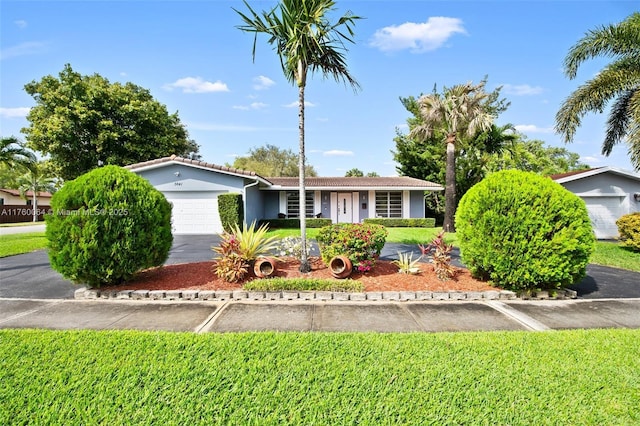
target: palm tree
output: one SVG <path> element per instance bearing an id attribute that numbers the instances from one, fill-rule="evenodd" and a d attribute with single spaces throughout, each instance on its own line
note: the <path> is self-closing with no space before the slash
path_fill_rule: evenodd
<path id="1" fill-rule="evenodd" d="M 244 21 L 244 25 L 238 26 L 239 30 L 255 33 L 252 54 L 255 62 L 257 36 L 261 33 L 267 35 L 269 44 L 273 45 L 280 59 L 282 69 L 288 81 L 298 86 L 299 124 L 299 155 L 298 159 L 299 177 L 300 223 L 302 242 L 300 272 L 310 272 L 310 265 L 307 258 L 305 192 L 305 130 L 304 125 L 305 103 L 305 90 L 308 72 L 320 71 L 324 77 L 330 77 L 348 84 L 356 91 L 360 86 L 349 72 L 346 65 L 344 40 L 353 44 L 353 26 L 356 20 L 361 18 L 348 12 L 333 23 L 327 19 L 327 14 L 335 10 L 335 2 L 331 0 L 283 0 L 269 12 L 257 13 L 243 0 L 249 11 L 248 16 L 234 9 Z"/>
<path id="2" fill-rule="evenodd" d="M 29 191 L 33 192 L 32 193 L 33 222 L 37 222 L 38 216 L 37 196 L 42 192 L 54 192 L 55 188 L 55 180 L 46 176 L 41 170 L 36 163 L 34 167 L 29 168 L 27 173 L 18 178 L 18 187 L 21 197 L 26 199 Z"/>
<path id="3" fill-rule="evenodd" d="M 456 204 L 455 173 L 456 169 L 455 158 L 456 143 L 464 136 L 473 137 L 476 133 L 489 130 L 495 118 L 487 104 L 491 99 L 491 95 L 484 90 L 486 79 L 478 84 L 474 86 L 471 82 L 444 89 L 444 94 L 435 93 L 421 96 L 418 100 L 419 111 L 422 121 L 411 130 L 410 136 L 425 139 L 439 134 L 443 135 L 446 146 L 445 203 L 445 212 L 443 228 L 446 232 L 455 232 L 454 220 Z"/>
<path id="4" fill-rule="evenodd" d="M 608 157 L 615 145 L 626 140 L 629 147 L 629 155 L 636 170 L 640 170 L 640 13 L 636 12 L 620 23 L 601 27 L 590 31 L 571 48 L 564 62 L 564 72 L 571 79 L 575 78 L 579 67 L 584 61 L 602 56 L 612 56 L 613 60 L 594 77 L 578 87 L 563 103 L 556 115 L 556 131 L 561 134 L 565 142 L 571 142 L 583 116 L 589 112 L 602 112 L 609 101 L 613 100 L 608 119 L 606 133 L 601 152 Z"/>
<path id="5" fill-rule="evenodd" d="M 5 164 L 12 168 L 19 167 L 28 167 L 36 161 L 35 155 L 30 151 L 22 146 L 22 145 L 18 139 L 14 137 L 3 137 L 0 141 L 0 163 Z"/>

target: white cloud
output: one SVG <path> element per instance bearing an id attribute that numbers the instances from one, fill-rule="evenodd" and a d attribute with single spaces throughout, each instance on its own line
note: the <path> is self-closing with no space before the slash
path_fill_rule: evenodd
<path id="1" fill-rule="evenodd" d="M 177 80 L 176 82 L 164 85 L 163 88 L 170 91 L 175 88 L 182 89 L 182 93 L 199 93 L 222 92 L 228 92 L 229 90 L 226 84 L 220 81 L 212 82 L 206 81 L 199 77 L 186 77 Z"/>
<path id="2" fill-rule="evenodd" d="M 254 83 L 253 87 L 255 91 L 256 90 L 265 90 L 271 87 L 271 86 L 275 85 L 275 81 L 274 81 L 267 77 L 261 75 L 253 79 Z"/>
<path id="3" fill-rule="evenodd" d="M 26 28 L 28 24 L 27 21 L 23 20 L 17 20 L 13 22 L 18 28 L 22 29 Z"/>
<path id="4" fill-rule="evenodd" d="M 518 125 L 514 126 L 517 131 L 524 133 L 553 133 L 554 129 L 551 127 L 541 127 L 531 124 L 520 124 L 522 125 Z"/>
<path id="5" fill-rule="evenodd" d="M 283 107 L 288 108 L 298 107 L 299 106 L 299 102 L 297 101 L 295 101 L 288 104 L 282 105 Z M 317 105 L 305 100 L 305 107 L 314 107 Z"/>
<path id="6" fill-rule="evenodd" d="M 590 165 L 597 164 L 601 164 L 603 161 L 602 157 L 594 156 L 581 156 L 579 160 Z"/>
<path id="7" fill-rule="evenodd" d="M 263 103 L 259 102 L 254 102 L 249 105 L 237 105 L 232 107 L 233 109 L 244 110 L 257 110 L 262 109 L 268 107 L 268 104 Z"/>
<path id="8" fill-rule="evenodd" d="M 327 151 L 324 151 L 323 154 L 325 156 L 353 156 L 354 152 L 352 151 L 338 150 L 331 150 Z"/>
<path id="9" fill-rule="evenodd" d="M 376 47 L 382 51 L 394 51 L 408 49 L 415 53 L 421 53 L 434 50 L 442 47 L 447 40 L 456 33 L 466 34 L 462 20 L 457 18 L 443 17 L 430 17 L 425 23 L 418 23 L 408 22 L 397 26 L 393 25 L 377 30 L 370 41 L 370 46 Z"/>
<path id="10" fill-rule="evenodd" d="M 43 42 L 25 42 L 20 44 L 3 49 L 0 52 L 0 59 L 4 60 L 13 57 L 37 54 L 43 51 L 47 44 Z"/>
<path id="11" fill-rule="evenodd" d="M 539 86 L 531 86 L 527 84 L 517 85 L 507 84 L 503 84 L 502 87 L 505 94 L 509 94 L 518 96 L 531 95 L 536 95 L 541 93 L 545 90 Z"/>
<path id="12" fill-rule="evenodd" d="M 7 118 L 23 118 L 27 116 L 30 110 L 30 107 L 26 107 L 6 108 L 0 107 L 0 116 Z"/>

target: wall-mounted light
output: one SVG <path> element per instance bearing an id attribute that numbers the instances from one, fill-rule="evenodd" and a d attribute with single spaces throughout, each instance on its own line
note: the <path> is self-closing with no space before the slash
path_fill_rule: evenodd
<path id="1" fill-rule="evenodd" d="M 635 200 L 635 201 L 640 202 L 640 193 L 634 193 L 633 196 Z"/>
<path id="2" fill-rule="evenodd" d="M 178 171 L 177 171 L 173 174 L 177 177 L 181 176 L 180 175 L 180 172 Z"/>

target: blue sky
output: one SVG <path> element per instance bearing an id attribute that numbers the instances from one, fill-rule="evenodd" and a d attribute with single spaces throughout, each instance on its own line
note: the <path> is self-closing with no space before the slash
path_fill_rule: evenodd
<path id="1" fill-rule="evenodd" d="M 355 41 L 347 54 L 348 67 L 363 89 L 357 93 L 342 84 L 315 75 L 307 83 L 306 145 L 308 162 L 323 176 L 341 176 L 352 167 L 386 176 L 397 174 L 392 152 L 397 128 L 406 133 L 408 115 L 398 98 L 429 93 L 436 83 L 440 88 L 488 77 L 488 89 L 503 86 L 502 93 L 512 104 L 497 120 L 498 124 L 511 123 L 531 139 L 540 139 L 553 146 L 565 146 L 553 131 L 555 113 L 564 99 L 582 82 L 592 77 L 607 61 L 598 59 L 583 64 L 576 80 L 568 80 L 562 72 L 562 62 L 569 48 L 590 29 L 623 20 L 637 9 L 637 2 L 615 1 L 337 1 L 340 15 L 348 10 L 367 19 L 357 21 Z M 297 152 L 297 89 L 285 80 L 277 56 L 263 37 L 258 40 L 255 64 L 251 56 L 253 37 L 235 28 L 242 23 L 232 7 L 245 11 L 242 1 L 23 1 L 3 0 L 0 6 L 0 135 L 21 137 L 20 129 L 28 124 L 24 116 L 35 101 L 23 90 L 24 84 L 47 75 L 57 76 L 67 62 L 80 74 L 99 74 L 113 82 L 131 82 L 147 89 L 172 112 L 177 111 L 191 138 L 201 145 L 202 159 L 217 164 L 232 163 L 235 156 L 244 155 L 252 148 L 271 144 Z M 588 114 L 569 148 L 592 166 L 611 166 L 632 170 L 625 145 L 617 146 L 610 157 L 600 156 L 606 115 Z M 249 1 L 255 10 L 267 10 L 276 3 L 272 1 Z"/>

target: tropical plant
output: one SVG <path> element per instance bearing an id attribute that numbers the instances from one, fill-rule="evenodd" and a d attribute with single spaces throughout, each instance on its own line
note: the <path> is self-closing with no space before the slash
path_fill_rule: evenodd
<path id="1" fill-rule="evenodd" d="M 327 15 L 335 11 L 335 0 L 283 0 L 270 11 L 258 14 L 243 0 L 249 11 L 248 16 L 234 9 L 245 23 L 237 27 L 242 31 L 254 33 L 254 38 L 252 55 L 255 61 L 257 35 L 262 34 L 268 35 L 268 43 L 274 46 L 279 57 L 282 69 L 287 80 L 298 86 L 299 146 L 298 166 L 299 170 L 299 191 L 301 203 L 305 200 L 305 92 L 308 72 L 320 71 L 325 77 L 331 76 L 337 81 L 348 83 L 355 89 L 359 88 L 357 81 L 352 77 L 347 68 L 345 56 L 345 41 L 353 43 L 353 25 L 359 17 L 347 12 L 334 23 L 329 21 Z M 306 255 L 306 218 L 301 214 L 300 221 L 302 244 L 300 272 L 309 272 L 311 268 Z"/>
<path id="2" fill-rule="evenodd" d="M 413 259 L 413 253 L 410 252 L 406 253 L 398 251 L 398 259 L 391 262 L 391 263 L 399 267 L 399 273 L 408 274 L 416 274 L 421 271 L 417 265 L 420 259 L 421 258 Z"/>
<path id="3" fill-rule="evenodd" d="M 147 180 L 118 166 L 103 166 L 68 182 L 53 195 L 51 203 L 52 214 L 45 215 L 49 258 L 52 267 L 66 278 L 74 282 L 96 287 L 121 283 L 127 280 L 140 270 L 161 265 L 166 261 L 173 240 L 171 229 L 171 206 L 162 193 L 153 187 Z"/>
<path id="4" fill-rule="evenodd" d="M 424 246 L 420 244 L 419 247 L 421 251 L 421 257 L 426 256 L 431 256 L 430 262 L 433 264 L 437 277 L 442 281 L 446 281 L 452 278 L 455 274 L 455 269 L 451 264 L 451 253 L 454 245 L 445 243 L 444 238 L 445 231 L 441 231 L 428 246 Z"/>
<path id="5" fill-rule="evenodd" d="M 218 246 L 211 248 L 220 256 L 216 259 L 215 272 L 217 276 L 229 282 L 239 282 L 244 278 L 248 271 L 251 262 L 258 258 L 269 254 L 277 249 L 277 237 L 273 236 L 267 238 L 268 227 L 265 223 L 256 229 L 254 220 L 249 227 L 240 228 L 237 224 L 232 226 L 232 232 L 226 232 L 221 235 L 222 240 Z"/>
<path id="6" fill-rule="evenodd" d="M 529 172 L 508 170 L 493 173 L 469 190 L 461 200 L 456 216 L 458 242 L 464 263 L 476 278 L 490 281 L 495 285 L 512 291 L 525 291 L 537 288 L 554 289 L 571 285 L 584 277 L 589 259 L 595 248 L 595 238 L 584 201 L 549 178 Z"/>
<path id="7" fill-rule="evenodd" d="M 0 141 L 0 163 L 9 166 L 10 168 L 21 167 L 27 168 L 36 162 L 36 157 L 30 150 L 26 149 L 18 139 L 14 137 L 3 137 Z"/>
<path id="8" fill-rule="evenodd" d="M 28 192 L 31 192 L 32 200 L 33 222 L 37 222 L 39 214 L 37 199 L 41 192 L 55 192 L 55 179 L 48 177 L 37 163 L 34 163 L 23 176 L 21 176 L 17 179 L 18 189 L 22 198 L 28 198 Z"/>
<path id="9" fill-rule="evenodd" d="M 571 48 L 564 61 L 564 71 L 568 78 L 572 79 L 576 77 L 579 66 L 586 60 L 601 57 L 613 57 L 612 61 L 593 77 L 581 85 L 564 101 L 556 115 L 556 131 L 560 133 L 566 142 L 572 141 L 584 115 L 590 112 L 602 112 L 609 101 L 613 101 L 609 114 L 606 133 L 602 147 L 602 153 L 606 156 L 610 155 L 614 146 L 624 141 L 628 144 L 629 155 L 636 170 L 640 170 L 640 12 L 635 12 L 621 22 L 605 26 L 590 31 Z"/>
<path id="10" fill-rule="evenodd" d="M 421 120 L 420 124 L 411 129 L 410 136 L 421 139 L 427 139 L 435 135 L 442 137 L 446 147 L 445 200 L 445 211 L 443 227 L 447 232 L 455 232 L 454 218 L 456 206 L 456 144 L 464 137 L 472 137 L 477 133 L 490 129 L 495 117 L 493 111 L 487 106 L 496 99 L 485 91 L 486 79 L 475 85 L 470 82 L 444 89 L 444 94 L 435 93 L 421 96 L 417 101 Z"/>

